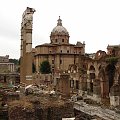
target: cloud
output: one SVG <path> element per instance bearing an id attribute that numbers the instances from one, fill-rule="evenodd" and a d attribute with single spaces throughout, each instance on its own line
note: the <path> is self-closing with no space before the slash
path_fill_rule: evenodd
<path id="1" fill-rule="evenodd" d="M 108 44 L 119 44 L 120 36 L 120 18 L 119 14 L 120 8 L 120 4 L 119 0 L 99 0 L 101 1 L 95 0 L 60 0 L 62 1 L 56 0 L 1 0 L 0 5 L 0 13 L 1 17 L 0 20 L 0 42 L 1 40 L 0 47 L 0 54 L 10 54 L 12 58 L 13 57 L 19 57 L 20 39 L 20 34 L 21 24 L 22 14 L 26 8 L 27 7 L 32 7 L 36 9 L 36 12 L 34 13 L 33 24 L 33 48 L 37 45 L 50 42 L 50 33 L 55 26 L 56 26 L 58 17 L 60 15 L 63 22 L 63 26 L 67 29 L 70 35 L 70 43 L 76 44 L 77 41 L 81 41 L 81 42 L 85 41 L 86 45 L 86 52 L 95 52 L 100 49 L 105 50 Z"/>

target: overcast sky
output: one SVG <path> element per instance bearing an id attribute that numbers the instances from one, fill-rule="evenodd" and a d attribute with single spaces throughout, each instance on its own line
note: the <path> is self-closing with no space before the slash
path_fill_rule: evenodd
<path id="1" fill-rule="evenodd" d="M 20 32 L 21 26 L 22 14 L 26 8 L 27 7 L 31 7 L 35 9 L 37 11 L 34 13 L 33 20 L 33 48 L 37 45 L 50 42 L 50 38 L 49 37 L 52 30 L 57 24 L 57 20 L 61 15 L 62 22 L 64 27 L 68 30 L 70 37 L 70 43 L 75 44 L 78 42 L 76 41 L 81 41 L 81 42 L 85 41 L 86 45 L 85 49 L 86 53 L 94 53 L 98 51 L 96 50 L 102 50 L 106 51 L 107 45 L 116 45 L 120 43 L 120 0 L 1 0 L 0 3 L 0 56 L 10 55 L 10 58 L 19 58 L 20 56 Z"/>

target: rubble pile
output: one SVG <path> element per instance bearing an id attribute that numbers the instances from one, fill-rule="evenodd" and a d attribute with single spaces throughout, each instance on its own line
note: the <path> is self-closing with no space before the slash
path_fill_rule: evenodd
<path id="1" fill-rule="evenodd" d="M 2 96 L 0 98 L 1 102 L 1 106 L 3 102 L 4 103 L 3 106 L 5 109 L 7 114 L 5 115 L 7 116 L 9 120 L 48 120 L 60 120 L 64 117 L 65 118 L 74 117 L 73 102 L 70 101 L 62 98 L 60 94 L 54 91 L 54 90 L 51 86 L 50 88 L 44 85 L 28 85 L 30 86 L 23 85 L 19 85 L 6 90 L 7 89 L 3 90 L 3 88 L 0 92 Z M 2 114 L 1 114 L 3 119 L 4 115 Z"/>
<path id="2" fill-rule="evenodd" d="M 32 113 L 32 116 L 34 112 L 33 105 L 31 103 L 26 101 L 22 99 L 23 100 L 16 100 L 12 102 L 9 103 L 9 107 L 8 112 L 9 116 L 9 120 L 21 120 L 25 118 L 26 118 L 26 117 L 28 113 Z"/>
<path id="3" fill-rule="evenodd" d="M 44 90 L 45 91 L 41 94 L 40 92 L 40 95 L 30 94 L 32 93 L 23 96 L 19 99 L 21 100 L 16 100 L 9 102 L 9 107 L 8 111 L 9 115 L 9 120 L 22 120 L 30 118 L 28 119 L 31 120 L 60 120 L 64 117 L 73 117 L 74 115 L 73 107 L 73 103 L 69 101 L 63 100 L 62 100 L 60 96 L 53 91 L 47 92 Z"/>

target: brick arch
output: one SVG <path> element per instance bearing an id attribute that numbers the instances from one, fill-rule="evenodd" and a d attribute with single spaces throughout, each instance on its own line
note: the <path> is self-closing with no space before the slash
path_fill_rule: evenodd
<path id="1" fill-rule="evenodd" d="M 111 69 L 113 67 L 114 70 L 116 70 L 115 67 L 116 66 L 114 66 L 111 67 L 110 64 L 107 64 L 104 66 L 101 65 L 101 67 L 99 66 L 100 69 L 99 70 L 98 78 L 100 78 L 101 93 L 101 97 L 104 98 L 108 98 L 109 97 L 110 89 L 113 85 L 114 81 L 114 76 L 112 76 L 112 71 L 110 71 Z"/>
<path id="2" fill-rule="evenodd" d="M 94 66 L 90 66 L 89 71 L 89 75 L 91 80 L 95 79 L 95 70 Z"/>
<path id="3" fill-rule="evenodd" d="M 95 68 L 92 64 L 89 68 L 89 70 L 95 71 Z"/>
<path id="4" fill-rule="evenodd" d="M 90 65 L 89 68 L 89 73 L 90 79 L 93 79 L 91 80 L 95 79 L 95 71 L 96 73 L 95 68 L 93 65 Z"/>
<path id="5" fill-rule="evenodd" d="M 95 80 L 96 76 L 95 71 L 96 73 L 95 68 L 95 67 L 91 62 L 88 66 L 88 70 L 89 72 L 88 76 L 90 77 L 88 77 L 89 83 L 88 81 L 89 91 L 91 93 L 93 93 L 93 84 Z"/>
<path id="6" fill-rule="evenodd" d="M 101 50 L 97 51 L 95 55 L 95 59 L 99 59 L 106 56 L 106 52 Z"/>

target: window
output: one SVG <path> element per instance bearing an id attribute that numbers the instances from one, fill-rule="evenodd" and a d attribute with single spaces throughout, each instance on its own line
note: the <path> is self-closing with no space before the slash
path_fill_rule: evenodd
<path id="1" fill-rule="evenodd" d="M 62 39 L 62 42 L 64 42 L 64 39 Z"/>
<path id="2" fill-rule="evenodd" d="M 62 49 L 61 52 L 62 54 Z"/>
<path id="3" fill-rule="evenodd" d="M 54 60 L 52 60 L 52 64 L 54 64 Z"/>
<path id="4" fill-rule="evenodd" d="M 57 39 L 55 39 L 55 42 L 57 42 Z"/>
<path id="5" fill-rule="evenodd" d="M 79 82 L 80 81 L 76 80 L 76 89 L 79 89 Z"/>
<path id="6" fill-rule="evenodd" d="M 70 87 L 73 88 L 74 86 L 74 80 L 70 80 Z"/>
<path id="7" fill-rule="evenodd" d="M 69 53 L 69 50 L 67 50 L 67 53 Z"/>
<path id="8" fill-rule="evenodd" d="M 62 60 L 60 60 L 60 64 L 62 64 Z"/>

